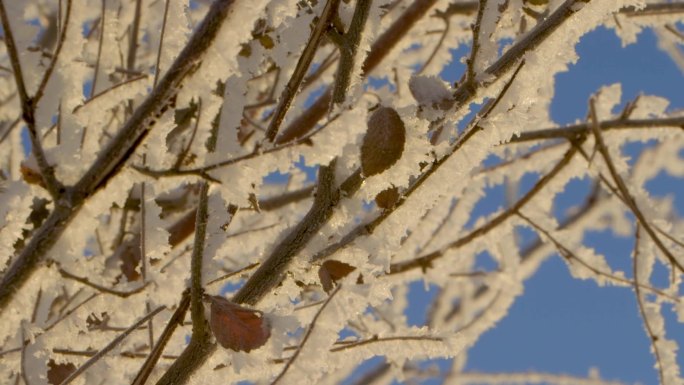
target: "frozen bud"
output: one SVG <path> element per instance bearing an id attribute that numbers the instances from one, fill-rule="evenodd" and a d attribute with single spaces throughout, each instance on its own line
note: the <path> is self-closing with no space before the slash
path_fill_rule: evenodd
<path id="1" fill-rule="evenodd" d="M 392 166 L 402 155 L 406 138 L 406 131 L 405 126 L 400 116 L 393 108 L 387 107 L 381 107 L 373 111 L 368 121 L 368 128 L 361 147 L 361 165 L 363 173 L 366 177 L 382 173 Z"/>

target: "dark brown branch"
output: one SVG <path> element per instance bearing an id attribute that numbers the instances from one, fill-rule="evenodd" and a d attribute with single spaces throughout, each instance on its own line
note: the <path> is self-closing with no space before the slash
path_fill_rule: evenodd
<path id="1" fill-rule="evenodd" d="M 158 340 L 147 357 L 131 385 L 144 385 L 159 359 L 162 357 L 163 350 L 178 326 L 182 325 L 186 313 L 190 304 L 190 294 L 188 290 L 183 292 L 181 301 L 176 310 L 168 321 Z"/>
<path id="2" fill-rule="evenodd" d="M 337 74 L 335 80 L 332 93 L 332 101 L 333 105 L 341 105 L 345 100 L 347 95 L 347 91 L 351 82 L 351 77 L 355 64 L 356 56 L 366 22 L 369 15 L 370 6 L 372 5 L 372 0 L 357 0 L 354 13 L 348 32 L 340 37 L 339 47 L 340 53 L 340 57 Z"/>
<path id="3" fill-rule="evenodd" d="M 319 177 L 314 201 L 309 211 L 297 226 L 281 241 L 275 247 L 272 253 L 234 296 L 232 300 L 236 303 L 256 304 L 260 300 L 274 287 L 282 281 L 284 273 L 291 261 L 317 233 L 332 215 L 333 209 L 337 204 L 340 198 L 340 192 L 335 187 L 334 175 L 336 163 L 334 159 L 328 166 L 321 166 L 319 170 Z"/>
<path id="4" fill-rule="evenodd" d="M 204 306 L 202 300 L 203 291 L 202 284 L 202 269 L 207 220 L 208 220 L 208 183 L 202 183 L 200 187 L 200 194 L 195 225 L 195 238 L 191 260 L 190 310 L 192 322 L 192 333 L 190 342 L 181 355 L 171 366 L 157 383 L 159 385 L 178 385 L 186 383 L 190 377 L 216 349 L 216 345 L 211 342 L 212 335 L 204 313 Z"/>
<path id="5" fill-rule="evenodd" d="M 298 61 L 293 73 L 281 94 L 280 99 L 270 123 L 265 136 L 269 142 L 273 142 L 289 108 L 301 84 L 314 57 L 320 42 L 328 27 L 332 18 L 337 12 L 340 0 L 328 0 L 324 8 Z"/>
<path id="6" fill-rule="evenodd" d="M 480 36 L 481 25 L 485 9 L 487 4 L 487 0 L 479 0 L 478 10 L 475 22 L 472 29 L 473 31 L 472 46 L 470 56 L 467 63 L 467 68 L 465 82 L 473 84 L 476 75 L 475 70 L 475 65 L 480 48 Z"/>
<path id="7" fill-rule="evenodd" d="M 619 118 L 600 122 L 599 126 L 602 131 L 629 129 L 654 128 L 677 127 L 684 130 L 684 116 L 647 119 L 623 119 Z M 590 123 L 580 123 L 558 128 L 551 128 L 525 132 L 512 138 L 509 143 L 517 143 L 536 140 L 559 139 L 574 139 L 590 130 Z"/>

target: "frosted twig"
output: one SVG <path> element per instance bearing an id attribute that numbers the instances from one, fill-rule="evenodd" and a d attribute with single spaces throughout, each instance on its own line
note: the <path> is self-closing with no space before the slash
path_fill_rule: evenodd
<path id="1" fill-rule="evenodd" d="M 475 83 L 475 78 L 477 74 L 475 72 L 475 65 L 477 58 L 478 53 L 480 49 L 480 34 L 482 21 L 485 9 L 487 5 L 487 0 L 479 0 L 478 10 L 476 18 L 475 23 L 472 28 L 473 35 L 472 40 L 472 46 L 471 50 L 470 57 L 467 62 L 467 66 L 465 82 L 471 84 Z"/>
<path id="2" fill-rule="evenodd" d="M 361 76 L 364 77 L 374 69 L 393 48 L 408 32 L 415 23 L 421 19 L 436 2 L 436 0 L 415 0 L 406 10 L 372 45 L 370 50 L 363 63 Z M 291 122 L 276 139 L 276 143 L 280 144 L 289 142 L 305 135 L 311 131 L 320 119 L 324 117 L 329 110 L 330 103 L 332 99 L 332 87 L 328 87 L 322 94 L 306 111 Z"/>
<path id="3" fill-rule="evenodd" d="M 106 0 L 101 0 L 101 7 L 100 24 L 99 39 L 96 59 L 93 78 L 91 85 L 90 94 L 91 99 L 95 94 L 97 83 L 100 67 L 101 57 L 105 34 Z"/>
<path id="4" fill-rule="evenodd" d="M 528 34 L 523 37 L 503 54 L 499 59 L 488 67 L 484 72 L 497 78 L 501 76 L 513 67 L 523 56 L 527 52 L 537 47 L 549 36 L 568 19 L 579 10 L 574 7 L 576 3 L 587 3 L 592 0 L 566 0 L 552 13 L 542 22 L 536 25 Z M 467 104 L 475 95 L 478 88 L 464 82 L 454 91 L 452 100 L 454 108 L 458 109 Z"/>
<path id="5" fill-rule="evenodd" d="M 441 342 L 444 340 L 440 337 L 426 336 L 396 336 L 380 337 L 377 335 L 375 335 L 370 338 L 364 340 L 348 342 L 349 341 L 344 341 L 340 343 L 335 343 L 343 345 L 335 348 L 330 349 L 331 352 L 338 352 L 362 346 L 369 344 L 385 342 L 400 341 L 428 341 Z"/>
<path id="6" fill-rule="evenodd" d="M 632 280 L 628 279 L 603 271 L 588 263 L 562 244 L 548 231 L 544 229 L 525 215 L 518 211 L 516 215 L 523 219 L 533 227 L 537 231 L 542 234 L 552 242 L 560 255 L 566 259 L 575 261 L 589 270 L 594 274 L 608 279 L 619 284 L 633 286 L 645 289 L 653 294 L 663 297 L 672 302 L 680 302 L 680 299 L 669 294 L 652 286 L 639 283 L 636 279 Z"/>
<path id="7" fill-rule="evenodd" d="M 651 346 L 656 359 L 656 365 L 658 369 L 660 384 L 665 384 L 664 380 L 665 380 L 663 364 L 660 356 L 660 352 L 656 343 L 660 336 L 657 335 L 650 324 L 645 308 L 644 301 L 640 288 L 638 270 L 638 259 L 640 254 L 639 250 L 640 230 L 640 226 L 638 223 L 635 234 L 635 241 L 633 263 L 634 287 L 635 293 L 640 314 L 644 324 L 646 332 L 648 335 Z"/>
<path id="8" fill-rule="evenodd" d="M 623 198 L 623 202 L 629 207 L 656 245 L 663 253 L 670 262 L 682 272 L 684 272 L 684 268 L 682 265 L 662 242 L 651 226 L 646 218 L 641 211 L 622 178 L 617 171 L 609 152 L 604 142 L 596 112 L 594 99 L 590 99 L 590 114 L 591 122 L 590 127 L 594 135 L 597 148 L 601 154 L 619 191 Z"/>
<path id="9" fill-rule="evenodd" d="M 675 127 L 684 130 L 684 116 L 676 116 L 674 117 L 644 119 L 632 119 L 624 120 L 621 118 L 602 121 L 598 123 L 601 131 L 619 130 L 628 129 L 655 128 Z M 587 132 L 590 128 L 591 123 L 580 123 L 562 127 L 552 128 L 523 132 L 519 136 L 515 136 L 507 143 L 518 143 L 528 141 L 563 138 L 566 139 L 573 139 Z"/>
<path id="10" fill-rule="evenodd" d="M 357 0 L 354 12 L 349 29 L 341 38 L 339 42 L 340 58 L 332 92 L 332 106 L 338 106 L 345 102 L 347 91 L 351 82 L 351 78 L 355 65 L 356 56 L 366 22 L 368 18 L 372 0 Z"/>
<path id="11" fill-rule="evenodd" d="M 239 303 L 255 304 L 283 279 L 283 274 L 290 262 L 296 255 L 332 216 L 333 209 L 338 203 L 340 196 L 339 190 L 335 188 L 335 167 L 336 161 L 334 158 L 329 165 L 320 167 L 317 187 L 314 201 L 308 213 L 291 232 L 278 243 L 270 255 L 252 275 L 238 292 L 233 296 L 232 302 Z"/>
<path id="12" fill-rule="evenodd" d="M 165 306 L 161 306 L 143 317 L 135 323 L 92 357 L 62 381 L 60 385 L 66 385 L 70 383 L 96 362 L 110 351 L 120 344 L 127 336 L 150 319 L 160 312 L 165 309 Z"/>
<path id="13" fill-rule="evenodd" d="M 0 19 L 4 35 L 4 39 L 11 65 L 20 100 L 22 114 L 22 118 L 26 123 L 31 143 L 31 149 L 39 167 L 41 176 L 46 188 L 54 200 L 58 200 L 64 191 L 64 187 L 56 178 L 54 172 L 54 167 L 50 165 L 46 157 L 40 140 L 37 131 L 35 116 L 36 101 L 28 95 L 24 79 L 19 55 L 7 13 L 4 4 L 4 0 L 0 0 Z"/>
<path id="14" fill-rule="evenodd" d="M 191 262 L 190 309 L 192 324 L 192 333 L 190 342 L 185 348 L 180 356 L 171 366 L 157 383 L 159 385 L 184 384 L 190 377 L 216 349 L 216 344 L 211 343 L 212 334 L 209 328 L 204 312 L 204 306 L 202 300 L 203 291 L 202 284 L 202 267 L 208 215 L 208 193 L 209 185 L 201 182 L 200 189 L 200 199 L 198 205 L 195 224 L 195 237 Z"/>
<path id="15" fill-rule="evenodd" d="M 287 83 L 281 94 L 280 99 L 269 125 L 265 137 L 269 142 L 273 142 L 289 108 L 304 78 L 317 50 L 318 46 L 328 27 L 333 16 L 336 15 L 340 0 L 328 0 L 324 8 L 298 61 L 294 71 Z"/>
<path id="16" fill-rule="evenodd" d="M 157 342 L 151 350 L 145 361 L 141 367 L 131 385 L 144 385 L 159 359 L 162 355 L 163 350 L 178 326 L 182 324 L 190 304 L 190 294 L 189 290 L 185 290 L 182 295 L 181 301 L 171 317 L 168 321 Z"/>
<path id="17" fill-rule="evenodd" d="M 60 34 L 54 54 L 51 55 L 51 60 L 44 74 L 40 84 L 33 98 L 33 103 L 34 107 L 37 106 L 42 97 L 56 65 L 64 43 L 66 39 L 66 35 L 69 24 L 71 13 L 73 0 L 67 0 L 63 25 L 59 30 Z M 61 11 L 58 16 L 58 19 L 61 23 Z M 60 2 L 60 8 L 61 6 L 61 0 Z"/>
<path id="18" fill-rule="evenodd" d="M 90 282 L 89 278 L 81 277 L 77 276 L 61 268 L 58 269 L 61 276 L 68 279 L 75 281 L 92 288 L 103 293 L 117 296 L 123 298 L 129 297 L 129 296 L 140 293 L 146 288 L 148 284 L 147 282 L 136 288 L 132 290 L 128 291 L 122 291 L 113 289 L 100 285 Z"/>
<path id="19" fill-rule="evenodd" d="M 162 24 L 162 28 L 160 34 L 159 44 L 157 54 L 155 66 L 154 77 L 153 85 L 156 86 L 157 84 L 160 72 L 160 63 L 163 46 L 165 32 L 167 21 L 170 0 L 165 0 L 165 5 Z"/>
<path id="20" fill-rule="evenodd" d="M 538 384 L 561 385 L 625 385 L 625 383 L 618 381 L 605 380 L 600 378 L 596 378 L 591 375 L 587 378 L 569 375 L 557 374 L 529 371 L 521 373 L 486 373 L 466 371 L 455 373 L 445 381 L 445 384 L 454 385 L 486 384 L 489 385 L 523 385 Z"/>
<path id="21" fill-rule="evenodd" d="M 575 147 L 570 147 L 561 160 L 545 175 L 522 197 L 513 205 L 508 209 L 491 219 L 490 221 L 457 240 L 451 242 L 441 249 L 421 256 L 411 260 L 390 264 L 390 274 L 396 274 L 405 272 L 416 268 L 420 268 L 424 270 L 430 267 L 433 261 L 443 257 L 447 250 L 458 248 L 469 243 L 475 239 L 485 235 L 490 231 L 495 228 L 517 212 L 526 204 L 552 180 L 571 160 L 577 151 Z"/>
<path id="22" fill-rule="evenodd" d="M 339 291 L 343 285 L 338 285 L 330 294 L 326 300 L 318 310 L 308 327 L 306 332 L 302 340 L 294 354 L 289 359 L 279 375 L 274 379 L 271 385 L 276 385 L 284 376 L 288 370 L 297 358 L 304 346 L 308 340 L 314 329 L 318 319 L 322 313 L 334 297 Z"/>

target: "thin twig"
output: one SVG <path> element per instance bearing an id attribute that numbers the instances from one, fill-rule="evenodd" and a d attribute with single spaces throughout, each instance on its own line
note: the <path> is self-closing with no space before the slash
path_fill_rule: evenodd
<path id="1" fill-rule="evenodd" d="M 561 160 L 545 175 L 522 197 L 513 205 L 508 209 L 493 218 L 488 222 L 464 236 L 448 244 L 439 250 L 420 256 L 410 260 L 394 263 L 390 265 L 390 274 L 395 274 L 402 273 L 417 268 L 426 269 L 432 266 L 433 261 L 444 256 L 448 250 L 461 247 L 480 237 L 485 235 L 505 221 L 517 212 L 548 184 L 565 166 L 567 166 L 577 151 L 574 146 L 569 148 Z"/>
<path id="2" fill-rule="evenodd" d="M 61 26 L 59 39 L 55 51 L 52 55 L 50 63 L 44 74 L 40 84 L 33 98 L 33 102 L 34 106 L 37 106 L 43 95 L 56 65 L 64 43 L 66 39 L 66 35 L 69 24 L 71 14 L 72 2 L 74 0 L 67 0 L 63 26 Z M 61 21 L 61 10 L 57 17 Z M 60 1 L 60 9 L 61 7 L 61 0 Z"/>
<path id="3" fill-rule="evenodd" d="M 369 344 L 382 342 L 401 341 L 429 341 L 442 342 L 443 338 L 438 337 L 426 336 L 402 336 L 380 337 L 378 335 L 374 335 L 374 336 L 368 339 L 363 340 L 359 341 L 355 341 L 346 343 L 342 346 L 330 349 L 330 352 L 339 352 L 350 349 Z"/>
<path id="4" fill-rule="evenodd" d="M 186 313 L 190 304 L 190 292 L 187 290 L 182 293 L 182 298 L 176 310 L 168 321 L 157 342 L 150 352 L 131 385 L 144 385 L 146 381 L 152 372 L 158 361 L 162 356 L 163 350 L 178 326 L 182 325 Z"/>
<path id="5" fill-rule="evenodd" d="M 635 236 L 635 242 L 633 262 L 634 288 L 640 314 L 644 323 L 646 331 L 648 335 L 652 350 L 655 356 L 658 369 L 660 384 L 665 384 L 664 367 L 660 356 L 660 352 L 656 343 L 658 337 L 649 322 L 646 312 L 645 306 L 643 302 L 644 300 L 640 290 L 638 268 L 639 249 L 640 231 L 640 227 L 638 223 L 637 226 Z"/>
<path id="6" fill-rule="evenodd" d="M 102 349 L 62 381 L 60 385 L 66 385 L 70 383 L 79 376 L 86 370 L 98 361 L 105 355 L 117 346 L 129 335 L 139 327 L 167 307 L 161 306 L 156 309 L 139 320 Z"/>
<path id="7" fill-rule="evenodd" d="M 625 120 L 621 118 L 603 121 L 599 122 L 600 131 L 606 131 L 627 129 L 660 128 L 675 127 L 684 130 L 684 116 L 675 116 L 671 117 L 644 119 L 631 119 Z M 590 130 L 590 123 L 579 123 L 563 127 L 543 129 L 525 132 L 512 138 L 508 143 L 519 143 L 529 141 L 553 139 L 572 139 L 580 136 Z"/>
<path id="8" fill-rule="evenodd" d="M 590 127 L 594 135 L 597 148 L 603 157 L 613 179 L 624 200 L 625 204 L 629 207 L 656 245 L 671 263 L 684 273 L 684 267 L 662 242 L 638 206 L 621 176 L 619 174 L 613 162 L 610 154 L 604 142 L 596 112 L 594 99 L 590 99 L 590 115 L 592 122 Z"/>
<path id="9" fill-rule="evenodd" d="M 105 27 L 106 5 L 106 0 L 101 0 L 102 4 L 101 8 L 100 25 L 100 30 L 98 47 L 95 65 L 93 79 L 91 84 L 90 97 L 91 99 L 95 93 L 100 67 L 101 57 L 105 34 Z"/>
<path id="10" fill-rule="evenodd" d="M 90 282 L 89 278 L 81 277 L 77 276 L 61 268 L 58 269 L 61 276 L 68 279 L 75 281 L 99 291 L 103 293 L 114 295 L 123 298 L 129 297 L 129 296 L 140 293 L 147 287 L 147 283 L 145 283 L 139 287 L 130 291 L 122 291 L 113 289 L 100 285 Z"/>
<path id="11" fill-rule="evenodd" d="M 482 21 L 483 17 L 487 4 L 487 0 L 479 0 L 478 10 L 476 18 L 475 23 L 472 28 L 473 35 L 472 42 L 472 46 L 471 50 L 470 57 L 467 62 L 467 66 L 466 77 L 465 82 L 473 84 L 475 81 L 476 74 L 475 71 L 475 66 L 477 58 L 480 48 L 480 34 Z"/>
<path id="12" fill-rule="evenodd" d="M 322 313 L 331 301 L 336 294 L 340 291 L 342 285 L 338 285 L 330 295 L 319 309 L 313 318 L 302 340 L 294 354 L 293 354 L 285 365 L 281 372 L 274 380 L 270 385 L 275 385 L 284 377 L 288 370 L 297 358 L 306 343 L 311 335 L 314 329 L 318 319 Z"/>
<path id="13" fill-rule="evenodd" d="M 162 23 L 162 28 L 160 34 L 159 46 L 158 48 L 155 66 L 155 72 L 154 78 L 153 85 L 156 86 L 158 81 L 160 70 L 160 63 L 166 26 L 170 0 L 166 0 L 165 3 L 164 13 Z"/>
<path id="14" fill-rule="evenodd" d="M 575 261 L 589 270 L 596 275 L 604 277 L 610 280 L 624 285 L 635 286 L 647 290 L 656 295 L 666 298 L 671 301 L 676 302 L 680 302 L 679 298 L 672 296 L 661 290 L 649 285 L 640 284 L 636 279 L 632 280 L 608 273 L 593 266 L 578 256 L 560 242 L 547 231 L 522 213 L 518 212 L 515 214 L 524 220 L 540 233 L 549 239 L 554 245 L 560 254 L 566 259 Z"/>

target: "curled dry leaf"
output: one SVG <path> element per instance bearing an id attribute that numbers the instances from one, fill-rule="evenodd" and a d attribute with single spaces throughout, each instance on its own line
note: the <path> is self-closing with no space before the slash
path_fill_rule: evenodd
<path id="1" fill-rule="evenodd" d="M 339 280 L 345 277 L 354 271 L 357 268 L 348 264 L 334 260 L 326 260 L 321 266 L 318 273 L 323 288 L 326 292 L 330 292 L 334 288 L 334 284 Z"/>
<path id="2" fill-rule="evenodd" d="M 378 107 L 371 115 L 368 121 L 368 129 L 362 143 L 361 152 L 361 165 L 364 176 L 370 176 L 382 173 L 393 165 L 402 155 L 406 139 L 406 133 L 405 126 L 400 116 L 393 108 L 387 107 Z"/>
<path id="3" fill-rule="evenodd" d="M 210 311 L 210 327 L 215 337 L 222 347 L 236 351 L 243 351 L 248 352 L 264 345 L 270 336 L 270 325 L 261 312 L 238 305 L 220 296 L 205 296 L 211 304 Z"/>

